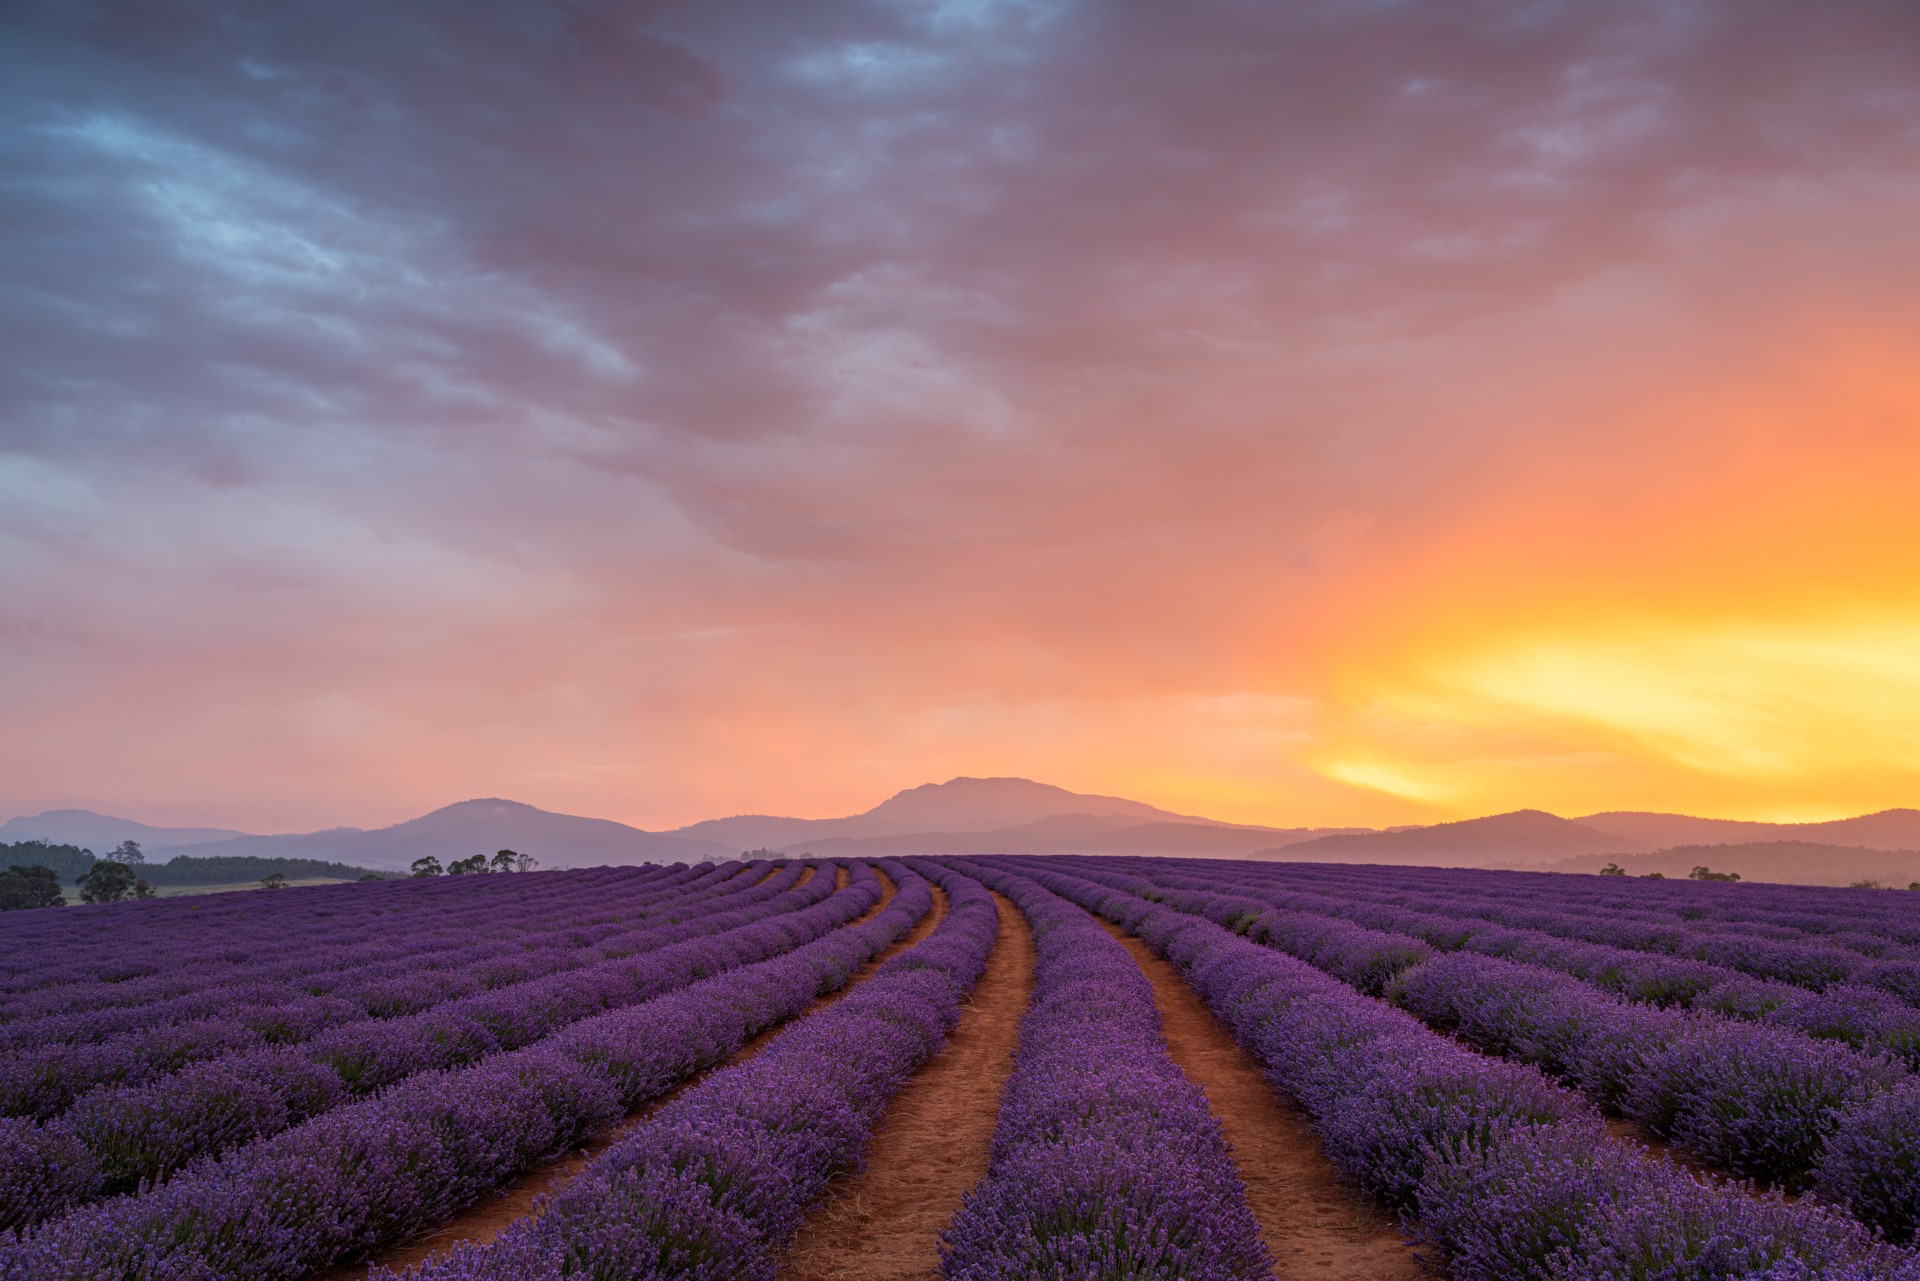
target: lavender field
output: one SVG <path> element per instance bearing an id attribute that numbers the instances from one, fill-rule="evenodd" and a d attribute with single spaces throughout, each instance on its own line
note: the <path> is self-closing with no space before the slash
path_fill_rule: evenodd
<path id="1" fill-rule="evenodd" d="M 534 1281 L 547 1278 L 1185 1278 L 1920 1279 L 1920 895 L 1856 890 L 1322 864 L 1058 856 L 756 861 L 356 883 L 258 894 L 10 913 L 0 920 L 0 1278 L 105 1281 L 284 1278 Z"/>

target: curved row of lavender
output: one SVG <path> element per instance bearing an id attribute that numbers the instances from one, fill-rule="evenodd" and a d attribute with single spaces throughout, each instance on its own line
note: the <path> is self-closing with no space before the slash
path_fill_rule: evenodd
<path id="1" fill-rule="evenodd" d="M 172 937 L 200 941 L 202 965 L 185 960 L 161 975 L 115 983 L 91 982 L 35 990 L 34 999 L 52 1006 L 51 1011 L 20 1013 L 0 1025 L 0 1051 L 63 1042 L 101 1042 L 130 1030 L 183 1022 L 235 1010 L 250 1010 L 258 1017 L 291 1003 L 321 998 L 350 1001 L 374 1017 L 404 1013 L 423 976 L 467 975 L 503 961 L 509 969 L 529 948 L 546 944 L 561 930 L 577 946 L 632 928 L 634 919 L 743 889 L 766 875 L 767 865 L 730 863 L 692 881 L 663 885 L 658 878 L 612 878 L 590 873 L 552 873 L 546 885 L 514 886 L 521 909 L 509 922 L 500 919 L 498 894 L 442 908 L 426 888 L 414 895 L 413 910 L 397 919 L 379 905 L 372 885 L 359 890 L 368 897 L 365 914 L 322 930 L 301 929 L 281 911 L 226 924 L 175 918 Z M 86 930 L 101 953 L 117 953 L 134 946 L 118 930 L 108 932 L 105 947 L 96 930 Z"/>
<path id="2" fill-rule="evenodd" d="M 835 1174 L 856 1169 L 885 1106 L 917 1068 L 939 1050 L 958 1016 L 958 1006 L 978 981 L 997 934 L 998 915 L 990 893 L 961 875 L 916 861 L 912 864 L 945 886 L 951 908 L 929 937 L 886 963 L 846 997 L 784 1029 L 752 1059 L 707 1078 L 602 1155 L 534 1216 L 518 1221 L 488 1245 L 467 1247 L 404 1275 L 411 1281 L 555 1281 L 567 1275 L 604 1281 L 773 1281 L 779 1254 Z"/>
<path id="3" fill-rule="evenodd" d="M 1659 926 L 1711 921 L 1731 932 L 1770 938 L 1832 944 L 1870 956 L 1920 956 L 1920 921 L 1899 896 L 1869 895 L 1836 888 L 1747 882 L 1737 885 L 1628 877 L 1571 876 L 1531 872 L 1490 872 L 1442 868 L 1412 868 L 1407 879 L 1378 875 L 1380 868 L 1357 865 L 1302 864 L 1311 873 L 1331 873 L 1347 884 L 1369 881 L 1384 889 L 1404 889 L 1419 893 L 1467 889 L 1480 899 L 1531 907 L 1550 902 L 1561 909 L 1603 912 L 1609 920 L 1648 922 Z"/>
<path id="4" fill-rule="evenodd" d="M 1484 1051 L 1531 1064 L 1576 1087 L 1605 1112 L 1635 1119 L 1663 1137 L 1737 1175 L 1763 1179 L 1799 1192 L 1814 1187 L 1896 1241 L 1911 1240 L 1920 1203 L 1907 1141 L 1916 1133 L 1915 1086 L 1899 1064 L 1783 1029 L 1745 1026 L 1709 1013 L 1637 1007 L 1570 977 L 1495 958 L 1462 953 L 1436 955 L 1416 941 L 1331 918 L 1268 909 L 1238 895 L 1174 888 L 1161 901 L 1305 961 L 1366 992 L 1383 993 L 1430 1025 Z M 1162 874 L 1155 884 L 1181 879 Z"/>
<path id="5" fill-rule="evenodd" d="M 1917 1281 L 1920 1259 L 1882 1244 L 1850 1217 L 1818 1205 L 1709 1182 L 1610 1137 L 1601 1118 L 1584 1100 L 1529 1067 L 1488 1059 L 1301 961 L 1147 897 L 1165 892 L 1135 876 L 1124 890 L 1021 860 L 991 860 L 1024 873 L 1124 926 L 1168 958 L 1264 1068 L 1277 1090 L 1301 1104 L 1318 1127 L 1328 1155 L 1350 1180 L 1408 1219 L 1454 1281 L 1637 1281 L 1650 1279 Z"/>
<path id="6" fill-rule="evenodd" d="M 528 950 L 564 937 L 570 945 L 595 944 L 635 928 L 638 919 L 743 891 L 767 876 L 768 866 L 735 863 L 697 882 L 671 886 L 573 873 L 552 874 L 552 886 L 527 886 L 523 913 L 503 922 L 497 894 L 454 912 L 438 912 L 431 896 L 416 904 L 418 912 L 397 918 L 372 906 L 362 919 L 321 932 L 296 930 L 277 912 L 209 937 L 206 924 L 182 913 L 172 921 L 178 936 L 208 940 L 219 964 L 167 974 L 165 993 L 152 990 L 163 976 L 112 984 L 73 984 L 35 992 L 35 1000 L 58 1001 L 57 1012 L 24 1016 L 0 1026 L 0 1050 L 60 1043 L 99 1044 L 131 1032 L 243 1012 L 274 1035 L 310 1016 L 303 1007 L 315 1001 L 359 1006 L 353 1017 L 391 1017 L 440 997 L 435 985 L 477 981 L 471 976 L 500 968 L 508 982 Z M 102 951 L 119 951 L 129 945 L 111 930 Z"/>
<path id="7" fill-rule="evenodd" d="M 950 1281 L 1009 1281 L 1013 1278 L 1123 1277 L 1234 1281 L 1271 1277 L 1273 1268 L 1221 1130 L 1202 1092 L 1173 1062 L 1166 1047 L 1151 984 L 1125 950 L 1084 911 L 1031 879 L 973 861 L 959 865 L 1016 902 L 1032 926 L 1037 957 L 1034 989 L 998 1114 L 987 1173 L 966 1198 L 942 1238 L 942 1273 Z"/>
<path id="8" fill-rule="evenodd" d="M 1267 908 L 1294 911 L 1308 917 L 1338 917 L 1441 949 L 1496 956 L 1567 973 L 1605 991 L 1638 1003 L 1694 1009 L 1843 1042 L 1867 1053 L 1892 1055 L 1911 1068 L 1920 1068 L 1920 1012 L 1883 990 L 1836 983 L 1817 991 L 1776 980 L 1765 980 L 1704 962 L 1564 939 L 1541 931 L 1499 925 L 1459 915 L 1301 891 L 1273 881 L 1274 871 L 1246 865 L 1224 874 L 1239 892 L 1256 895 Z M 1224 883 L 1218 865 L 1154 866 L 1131 862 L 1131 871 L 1146 872 L 1163 885 L 1208 891 Z M 1399 964 L 1411 964 L 1428 953 L 1405 939 L 1400 946 L 1414 949 Z M 1395 900 L 1422 901 L 1415 896 L 1395 894 Z M 1382 943 L 1382 957 L 1393 951 Z"/>
<path id="9" fill-rule="evenodd" d="M 1745 1026 L 1702 1007 L 1687 1011 L 1635 1006 L 1585 983 L 1528 965 L 1463 952 L 1436 956 L 1420 942 L 1336 919 L 1268 908 L 1247 898 L 1173 887 L 1163 899 L 1306 961 L 1366 991 L 1382 992 L 1426 1022 L 1488 1052 L 1530 1063 L 1577 1087 L 1606 1112 L 1634 1119 L 1668 1140 L 1735 1174 L 1767 1180 L 1793 1191 L 1815 1190 L 1898 1243 L 1913 1241 L 1920 1218 L 1920 1083 L 1898 1062 L 1778 1027 Z M 1194 879 L 1156 867 L 1151 878 L 1159 886 L 1184 887 Z"/>
<path id="10" fill-rule="evenodd" d="M 749 1037 L 800 1012 L 927 913 L 931 895 L 905 889 L 877 911 L 884 890 L 873 870 L 860 863 L 848 890 L 753 928 L 779 938 L 771 959 L 743 965 L 660 998 L 583 1020 L 533 1045 L 460 1069 L 420 1073 L 370 1099 L 341 1108 L 188 1170 L 153 1191 L 83 1207 L 29 1235 L 0 1235 L 0 1278 L 11 1281 L 290 1281 L 390 1244 L 437 1222 L 546 1157 L 569 1149 L 684 1079 L 721 1061 Z M 711 945 L 725 959 L 730 944 L 720 939 Z"/>
<path id="11" fill-rule="evenodd" d="M 1807 905 L 1798 915 L 1810 927 L 1796 938 L 1761 938 L 1719 922 L 1679 919 L 1671 923 L 1638 921 L 1590 908 L 1607 900 L 1572 892 L 1567 883 L 1595 882 L 1600 878 L 1531 874 L 1526 905 L 1508 905 L 1471 892 L 1471 878 L 1502 875 L 1439 869 L 1405 869 L 1414 873 L 1405 883 L 1385 888 L 1373 869 L 1338 868 L 1327 865 L 1288 865 L 1285 875 L 1292 884 L 1323 884 L 1342 897 L 1369 891 L 1389 902 L 1395 896 L 1415 896 L 1431 910 L 1455 912 L 1499 923 L 1639 951 L 1710 962 L 1731 969 L 1816 990 L 1842 983 L 1881 989 L 1912 1005 L 1920 1005 L 1920 960 L 1902 951 L 1879 959 L 1825 940 L 1813 927 L 1824 925 L 1857 936 L 1869 918 L 1851 912 L 1886 913 L 1870 902 L 1885 895 L 1853 893 L 1851 902 L 1834 898 L 1846 892 L 1812 887 L 1717 886 L 1723 893 L 1752 894 L 1757 904 L 1785 889 Z M 1706 887 L 1687 881 L 1658 892 L 1664 902 Z"/>
<path id="12" fill-rule="evenodd" d="M 1663 1003 L 1689 1003 L 1695 996 L 1738 979 L 1783 999 L 1787 989 L 1836 994 L 1832 1007 L 1863 999 L 1881 1009 L 1912 1004 L 1910 963 L 1897 955 L 1874 959 L 1803 933 L 1798 940 L 1771 940 L 1775 953 L 1762 964 L 1743 954 L 1754 941 L 1731 922 L 1684 919 L 1684 904 L 1670 922 L 1616 920 L 1609 906 L 1550 886 L 1537 890 L 1524 910 L 1481 901 L 1464 872 L 1449 872 L 1449 881 L 1422 888 L 1384 885 L 1369 877 L 1348 878 L 1325 867 L 1310 867 L 1298 877 L 1270 865 L 1249 865 L 1243 875 L 1263 880 L 1273 889 L 1312 895 L 1320 905 L 1340 905 L 1335 914 L 1392 929 L 1404 926 L 1446 949 L 1493 950 L 1495 941 L 1515 935 L 1572 958 L 1599 957 L 1585 948 L 1606 948 L 1608 968 L 1621 967 L 1620 984 L 1644 987 L 1644 998 Z M 1685 954 L 1701 939 L 1717 934 L 1718 961 Z M 1842 924 L 1844 904 L 1828 904 L 1802 918 Z M 1665 893 L 1725 891 L 1728 887 L 1687 882 Z M 1425 875 L 1410 879 L 1427 881 L 1435 869 L 1413 869 Z M 1565 881 L 1596 881 L 1598 877 L 1559 877 Z M 1771 887 L 1752 886 L 1738 891 L 1752 894 Z M 1830 896 L 1847 891 L 1808 890 Z"/>
<path id="13" fill-rule="evenodd" d="M 24 1228 L 87 1201 L 155 1185 L 188 1163 L 263 1138 L 423 1071 L 460 1066 L 533 1043 L 574 1021 L 657 996 L 732 966 L 758 960 L 785 945 L 781 931 L 756 925 L 815 904 L 833 892 L 831 873 L 782 892 L 802 869 L 793 868 L 732 898 L 700 900 L 697 919 L 632 935 L 636 947 L 609 960 L 452 1002 L 416 1015 L 334 1028 L 303 1045 L 271 1047 L 224 1056 L 146 1085 L 97 1089 L 51 1124 L 0 1120 L 0 1227 Z"/>
<path id="14" fill-rule="evenodd" d="M 339 942 L 360 941 L 372 956 L 417 957 L 424 951 L 416 931 L 440 948 L 449 945 L 434 928 L 487 917 L 498 898 L 472 877 L 361 883 L 309 888 L 292 904 L 283 897 L 203 895 L 179 901 L 126 902 L 96 906 L 87 917 L 40 913 L 8 928 L 1 960 L 15 989 L 0 1000 L 0 1017 L 6 1020 L 60 1013 L 78 1003 L 95 1009 L 148 1004 L 275 969 L 286 977 L 323 972 L 311 968 Z M 522 891 L 536 902 L 566 897 L 598 885 L 615 894 L 651 894 L 740 874 L 741 863 L 684 869 L 664 878 L 651 869 L 598 869 L 547 876 L 548 885 L 529 885 Z M 301 959 L 275 963 L 258 945 L 277 936 L 300 946 Z M 406 924 L 407 928 L 373 943 L 381 924 Z M 193 941 L 217 943 L 196 952 Z"/>
<path id="15" fill-rule="evenodd" d="M 396 1039 L 395 1025 L 429 1018 L 459 1002 L 498 1003 L 515 989 L 598 963 L 610 963 L 705 932 L 704 915 L 715 902 L 749 905 L 779 895 L 805 869 L 783 868 L 770 883 L 751 884 L 768 870 L 761 866 L 737 879 L 743 888 L 675 897 L 669 904 L 629 902 L 630 923 L 587 947 L 579 946 L 562 912 L 545 920 L 539 948 L 497 944 L 461 970 L 418 965 L 378 977 L 351 1000 L 355 986 L 342 981 L 327 995 L 313 995 L 283 984 L 270 989 L 282 999 L 265 1006 L 254 1004 L 255 984 L 237 984 L 207 1004 L 207 1013 L 188 1021 L 135 1028 L 95 1040 L 16 1047 L 0 1057 L 0 1108 L 7 1115 L 51 1119 L 102 1086 L 144 1084 L 198 1063 L 210 1063 L 275 1046 L 306 1045 L 310 1059 L 333 1063 L 351 1087 L 362 1076 L 357 1047 L 370 1036 Z M 488 925 L 481 918 L 462 927 L 469 934 Z M 365 1082 L 363 1089 L 387 1083 L 377 1078 Z M 512 906 L 502 898 L 495 910 Z"/>

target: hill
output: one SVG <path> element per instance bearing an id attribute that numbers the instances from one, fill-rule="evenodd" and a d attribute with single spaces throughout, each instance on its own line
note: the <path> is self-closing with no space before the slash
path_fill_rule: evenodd
<path id="1" fill-rule="evenodd" d="M 1671 878 L 1685 877 L 1694 866 L 1705 865 L 1716 871 L 1739 873 L 1743 880 L 1812 885 L 1846 886 L 1867 878 L 1893 888 L 1904 888 L 1920 878 L 1920 849 L 1893 851 L 1801 841 L 1762 841 L 1741 843 L 1685 845 L 1638 855 L 1623 855 L 1610 859 L 1588 856 L 1568 859 L 1529 870 L 1592 873 L 1609 861 L 1618 863 L 1629 875 L 1641 876 L 1656 872 Z"/>
<path id="2" fill-rule="evenodd" d="M 1702 845 L 1784 842 L 1894 851 L 1920 849 L 1920 809 L 1894 809 L 1840 820 L 1791 824 L 1705 818 L 1646 812 L 1606 812 L 1575 819 L 1584 826 L 1641 841 L 1656 848 Z"/>
<path id="3" fill-rule="evenodd" d="M 1499 815 L 1409 829 L 1330 835 L 1257 852 L 1253 857 L 1283 861 L 1295 861 L 1489 867 L 1518 861 L 1531 863 L 1590 854 L 1615 854 L 1650 851 L 1646 842 L 1597 830 L 1539 810 L 1521 810 Z"/>
<path id="4" fill-rule="evenodd" d="M 738 855 L 734 846 L 647 832 L 614 821 L 551 813 L 520 802 L 491 798 L 456 803 L 412 820 L 372 831 L 348 828 L 299 835 L 251 836 L 177 848 L 174 855 L 314 859 L 386 870 L 403 870 L 415 859 L 430 855 L 444 862 L 507 847 L 532 856 L 548 867 L 687 861 Z"/>
<path id="5" fill-rule="evenodd" d="M 1189 857 L 1246 857 L 1292 835 L 1306 840 L 1325 833 L 1325 829 L 1269 829 L 1184 820 L 1138 824 L 1123 816 L 1057 815 L 1016 826 L 991 830 L 910 833 L 872 837 L 834 837 L 805 841 L 784 848 L 785 853 L 811 853 L 824 857 L 930 856 L 976 854 L 1126 854 Z"/>
<path id="6" fill-rule="evenodd" d="M 236 838 L 248 835 L 231 829 L 156 826 L 82 809 L 60 809 L 12 819 L 0 825 L 0 842 L 42 841 L 55 845 L 75 845 L 103 854 L 131 838 L 148 851 Z"/>
<path id="7" fill-rule="evenodd" d="M 811 819 L 750 815 L 703 821 L 674 831 L 672 836 L 717 841 L 742 848 L 757 846 L 784 848 L 829 840 L 911 836 L 956 832 L 990 833 L 1060 816 L 1130 819 L 1135 822 L 1212 823 L 1206 819 L 1180 815 L 1129 799 L 1079 793 L 1026 779 L 957 777 L 946 782 L 905 789 L 863 813 L 840 818 Z"/>

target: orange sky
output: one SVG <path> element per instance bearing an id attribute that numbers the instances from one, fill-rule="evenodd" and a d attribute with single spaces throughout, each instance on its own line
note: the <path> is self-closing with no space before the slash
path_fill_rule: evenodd
<path id="1" fill-rule="evenodd" d="M 1822 818 L 1920 802 L 1920 104 L 1920 19 L 1894 2 L 1644 4 L 1599 10 L 1191 7 L 1181 19 L 1074 3 L 795 7 L 743 25 L 668 3 L 592 28 L 526 26 L 509 6 L 446 29 L 304 10 L 126 29 L 66 14 L 27 31 L 13 146 L 26 160 L 0 325 L 25 353 L 0 384 L 0 811 L 83 805 L 142 819 L 275 830 L 391 822 L 463 797 L 494 795 L 661 828 L 733 811 L 836 815 L 953 774 L 1017 774 L 1218 817 L 1280 825 L 1421 822 L 1530 806 L 1571 814 L 1626 807 L 1769 819 Z M 405 50 L 431 38 L 449 55 L 415 74 Z"/>

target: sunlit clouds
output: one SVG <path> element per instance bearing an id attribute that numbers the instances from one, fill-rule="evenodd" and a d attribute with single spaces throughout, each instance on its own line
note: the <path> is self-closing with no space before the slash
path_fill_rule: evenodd
<path id="1" fill-rule="evenodd" d="M 850 813 L 901 787 L 959 774 L 1017 774 L 1244 822 L 1396 824 L 1506 809 L 1668 808 L 1739 817 L 1821 816 L 1920 801 L 1920 504 L 1920 12 L 1904 1 L 1191 5 L 1016 3 L 228 5 L 96 3 L 16 6 L 0 44 L 0 335 L 0 810 L 81 804 L 147 819 L 276 828 L 385 821 L 490 793 L 658 828 L 730 811 Z"/>

